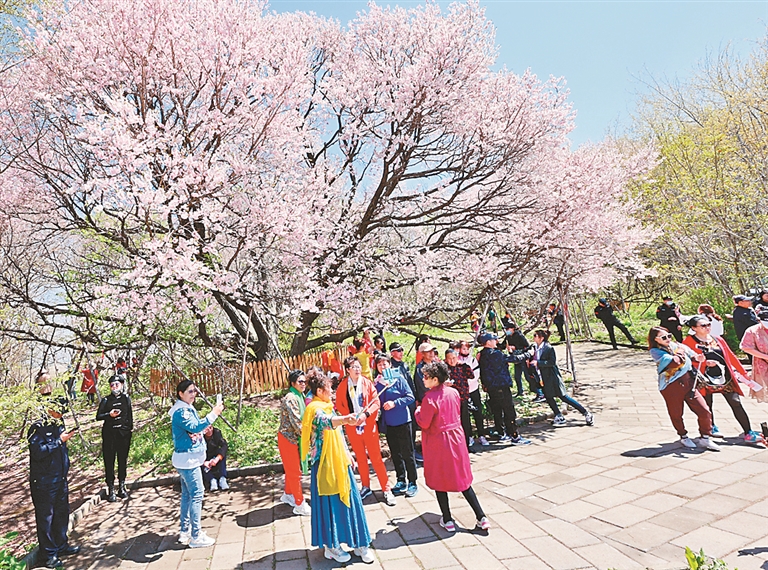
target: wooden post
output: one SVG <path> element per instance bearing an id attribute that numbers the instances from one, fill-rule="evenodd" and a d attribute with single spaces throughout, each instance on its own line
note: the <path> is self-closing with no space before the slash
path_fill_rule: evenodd
<path id="1" fill-rule="evenodd" d="M 575 364 L 573 359 L 572 346 L 570 334 L 570 329 L 567 325 L 565 328 L 566 338 L 566 364 L 570 364 L 570 370 L 572 374 L 573 381 L 575 386 L 576 380 L 576 375 Z M 567 290 L 564 296 L 562 284 L 558 279 L 557 286 L 559 301 L 561 309 L 564 307 L 564 299 L 567 298 Z"/>

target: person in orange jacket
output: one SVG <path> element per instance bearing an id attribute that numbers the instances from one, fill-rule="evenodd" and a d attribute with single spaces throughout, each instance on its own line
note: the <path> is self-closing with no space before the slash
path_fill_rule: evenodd
<path id="1" fill-rule="evenodd" d="M 357 425 L 345 425 L 344 428 L 357 461 L 362 487 L 360 493 L 362 500 L 371 495 L 368 461 L 372 464 L 384 495 L 385 502 L 389 503 L 394 501 L 385 465 L 382 459 L 377 421 L 380 405 L 376 389 L 371 380 L 362 375 L 362 368 L 357 356 L 350 356 L 344 362 L 346 375 L 337 388 L 335 406 L 338 412 L 343 415 L 354 414 L 358 416 Z"/>
<path id="2" fill-rule="evenodd" d="M 338 358 L 334 349 L 327 349 L 321 353 L 322 370 L 327 374 L 333 373 L 337 374 L 340 379 L 343 375 L 343 370 L 342 365 Z"/>

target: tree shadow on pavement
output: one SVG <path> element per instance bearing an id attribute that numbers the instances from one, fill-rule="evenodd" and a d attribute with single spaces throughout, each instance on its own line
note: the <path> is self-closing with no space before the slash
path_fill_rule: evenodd
<path id="1" fill-rule="evenodd" d="M 164 552 L 174 550 L 181 550 L 188 547 L 177 543 L 177 534 L 165 536 L 152 532 L 146 532 L 137 536 L 121 541 L 107 544 L 102 548 L 89 548 L 88 544 L 84 543 L 83 551 L 70 559 L 65 560 L 65 567 L 87 568 L 94 562 L 99 561 L 99 568 L 119 567 L 125 560 L 139 564 L 154 563 L 163 557 Z"/>

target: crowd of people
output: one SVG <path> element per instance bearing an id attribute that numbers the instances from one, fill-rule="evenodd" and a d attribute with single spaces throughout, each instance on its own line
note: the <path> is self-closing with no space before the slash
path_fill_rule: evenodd
<path id="1" fill-rule="evenodd" d="M 385 505 L 395 506 L 399 497 L 411 498 L 419 494 L 419 464 L 423 465 L 423 483 L 435 492 L 441 515 L 440 524 L 448 533 L 457 531 L 447 493 L 461 492 L 476 516 L 476 528 L 486 532 L 491 526 L 473 490 L 469 454 L 496 441 L 516 446 L 532 443 L 518 433 L 515 400 L 529 392 L 533 402 L 546 402 L 553 412 L 555 428 L 567 424 L 559 406 L 564 403 L 583 415 L 586 426 L 594 425 L 594 415 L 567 392 L 548 330 L 536 329 L 530 343 L 508 312 L 500 319 L 502 335 L 496 335 L 496 314 L 488 312 L 487 321 L 473 315 L 474 340 L 451 341 L 442 355 L 425 334 L 416 339 L 415 369 L 411 370 L 403 360 L 405 348 L 395 341 L 388 348 L 384 337 L 367 330 L 351 344 L 344 359 L 334 349 L 322 353 L 322 367 L 289 371 L 287 392 L 281 401 L 277 444 L 286 476 L 281 500 L 297 515 L 311 517 L 312 545 L 323 548 L 324 557 L 344 563 L 352 559 L 344 544 L 366 563 L 374 562 L 363 501 L 372 496 L 371 467 Z M 658 386 L 682 447 L 719 451 L 715 439 L 723 437 L 714 420 L 714 394 L 721 394 L 741 428 L 745 444 L 766 443 L 762 433 L 755 431 L 741 400 L 747 390 L 760 401 L 768 400 L 768 290 L 754 299 L 741 295 L 734 297 L 733 321 L 741 350 L 751 357 L 752 371 L 748 373 L 723 336 L 723 319 L 708 303 L 699 306 L 695 315 L 685 316 L 669 296 L 655 312 L 660 324 L 651 328 L 646 341 L 658 372 Z M 174 447 L 172 463 L 179 474 L 181 488 L 179 542 L 193 548 L 210 547 L 215 541 L 200 528 L 204 491 L 228 490 L 226 463 L 228 445 L 220 430 L 213 425 L 224 409 L 220 401 L 202 419 L 194 405 L 199 389 L 187 379 L 176 386 L 176 400 L 169 412 Z M 66 442 L 74 435 L 59 421 L 68 401 L 51 398 L 52 406 L 29 428 L 30 481 L 40 547 L 49 568 L 61 567 L 61 558 L 80 551 L 67 541 L 68 501 L 67 473 L 69 465 Z M 127 497 L 126 472 L 133 428 L 133 407 L 125 388 L 127 367 L 120 367 L 110 379 L 110 394 L 100 399 L 96 419 L 102 422 L 102 446 L 108 502 Z M 618 328 L 632 344 L 638 344 L 606 298 L 601 298 L 593 314 L 606 326 L 613 347 L 618 348 L 613 328 Z M 89 364 L 83 370 L 83 392 L 96 394 L 97 369 Z M 697 416 L 699 437 L 692 440 L 683 421 L 684 404 Z M 565 315 L 555 303 L 548 308 L 550 320 L 564 340 Z M 386 438 L 394 471 L 394 485 L 382 456 L 381 434 Z M 50 396 L 51 376 L 41 373 L 37 379 L 41 394 Z M 310 475 L 309 502 L 302 485 L 302 475 Z M 486 405 L 494 421 L 486 428 L 482 406 Z"/>
<path id="2" fill-rule="evenodd" d="M 435 492 L 441 515 L 440 525 L 449 532 L 457 531 L 448 500 L 449 492 L 461 492 L 475 513 L 477 529 L 486 531 L 491 527 L 473 489 L 469 454 L 476 445 L 487 446 L 493 441 L 519 445 L 531 444 L 518 433 L 512 387 L 518 386 L 517 396 L 523 396 L 521 377 L 525 376 L 534 401 L 546 401 L 555 413 L 555 427 L 566 423 L 555 399 L 568 404 L 584 415 L 586 425 L 593 425 L 593 415 L 567 393 L 546 329 L 536 331 L 531 345 L 507 314 L 502 320 L 504 337 L 485 331 L 475 339 L 452 342 L 441 355 L 426 335 L 416 339 L 415 369 L 410 370 L 403 360 L 404 346 L 393 341 L 387 354 L 385 338 L 366 332 L 350 346 L 343 361 L 333 349 L 321 354 L 323 366 L 289 372 L 287 394 L 282 398 L 278 445 L 285 472 L 284 491 L 280 500 L 293 509 L 293 514 L 311 517 L 312 545 L 323 548 L 325 557 L 344 563 L 352 558 L 341 546 L 345 544 L 365 562 L 374 562 L 369 548 L 370 536 L 361 502 L 374 494 L 371 483 L 371 467 L 384 503 L 394 507 L 399 497 L 412 498 L 419 492 L 418 464 L 422 463 L 424 483 Z M 394 471 L 393 485 L 382 457 L 381 434 L 385 435 Z M 493 418 L 493 428 L 485 429 L 482 392 Z M 302 474 L 310 474 L 309 507 L 302 486 Z M 516 366 L 516 382 L 511 378 L 510 363 Z M 473 343 L 480 350 L 472 355 Z"/>
<path id="3" fill-rule="evenodd" d="M 670 419 L 680 438 L 680 444 L 687 448 L 700 447 L 717 452 L 720 448 L 712 439 L 724 437 L 714 422 L 714 395 L 721 393 L 742 430 L 741 438 L 748 444 L 766 443 L 765 435 L 754 430 L 740 399 L 745 395 L 743 386 L 748 386 L 750 395 L 759 401 L 768 401 L 768 291 L 761 291 L 754 299 L 745 295 L 735 295 L 733 315 L 725 315 L 732 320 L 741 351 L 751 357 L 752 371 L 749 375 L 723 336 L 723 320 L 708 303 L 699 305 L 696 315 L 685 317 L 670 297 L 666 297 L 656 313 L 661 323 L 649 331 L 648 342 L 650 353 L 657 366 L 659 389 L 666 403 Z M 683 421 L 683 407 L 685 403 L 697 417 L 700 437 L 694 440 L 689 437 Z M 688 328 L 688 335 L 683 339 L 684 326 Z"/>

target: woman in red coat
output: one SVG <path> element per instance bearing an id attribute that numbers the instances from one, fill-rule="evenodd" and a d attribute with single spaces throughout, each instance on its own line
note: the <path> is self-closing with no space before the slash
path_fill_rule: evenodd
<path id="1" fill-rule="evenodd" d="M 721 393 L 731 408 L 736 419 L 739 423 L 743 430 L 744 442 L 753 444 L 762 441 L 762 435 L 752 431 L 749 418 L 740 400 L 743 393 L 739 384 L 739 380 L 747 382 L 747 374 L 740 362 L 722 337 L 714 337 L 710 334 L 711 324 L 708 318 L 702 314 L 692 317 L 686 324 L 691 328 L 691 334 L 686 337 L 683 342 L 695 352 L 706 356 L 706 360 L 695 365 L 700 373 L 713 379 L 711 385 L 698 386 L 712 414 L 713 422 L 712 433 L 713 437 L 722 437 L 714 424 L 713 399 L 713 393 Z"/>
<path id="2" fill-rule="evenodd" d="M 442 513 L 440 525 L 450 532 L 455 532 L 456 528 L 449 509 L 448 492 L 462 492 L 475 514 L 478 528 L 486 531 L 490 525 L 471 486 L 472 475 L 468 452 L 465 441 L 465 436 L 460 420 L 461 398 L 455 389 L 444 384 L 449 377 L 449 370 L 445 362 L 434 362 L 423 367 L 424 383 L 428 390 L 415 414 L 415 418 L 422 431 L 422 445 L 424 461 L 424 475 L 427 486 L 434 490 Z"/>

